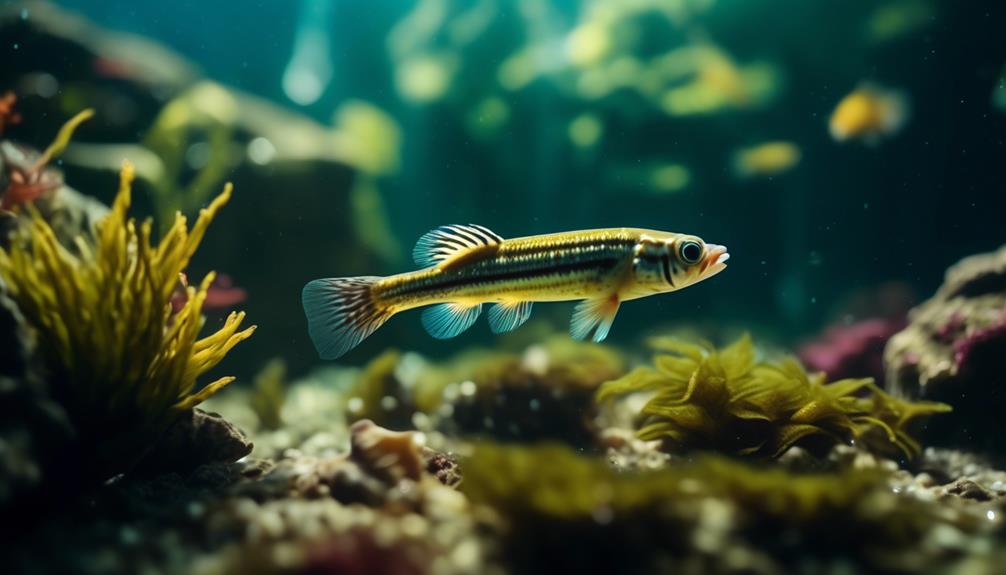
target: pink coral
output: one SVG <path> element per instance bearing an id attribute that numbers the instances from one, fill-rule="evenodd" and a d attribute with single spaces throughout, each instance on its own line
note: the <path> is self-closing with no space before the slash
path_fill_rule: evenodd
<path id="1" fill-rule="evenodd" d="M 826 372 L 831 379 L 872 376 L 878 381 L 883 380 L 883 353 L 887 340 L 906 326 L 904 320 L 885 318 L 872 318 L 849 324 L 838 324 L 830 326 L 815 340 L 801 346 L 798 351 L 799 356 L 809 370 Z"/>
<path id="2" fill-rule="evenodd" d="M 955 340 L 953 344 L 954 356 L 954 361 L 958 368 L 969 363 L 974 354 L 975 350 L 992 344 L 997 341 L 1006 348 L 1006 314 L 999 321 L 977 330 L 971 334 Z"/>

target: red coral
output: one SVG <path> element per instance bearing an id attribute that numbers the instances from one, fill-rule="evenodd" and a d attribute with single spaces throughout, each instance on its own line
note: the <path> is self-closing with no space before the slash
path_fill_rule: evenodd
<path id="1" fill-rule="evenodd" d="M 0 200 L 0 210 L 9 210 L 15 206 L 21 205 L 34 200 L 44 193 L 60 188 L 63 184 L 62 178 L 57 171 L 48 169 L 43 165 L 20 166 L 10 162 L 9 171 L 9 181 L 7 189 L 2 192 L 2 200 Z"/>
<path id="2" fill-rule="evenodd" d="M 203 305 L 203 311 L 215 311 L 229 309 L 247 300 L 247 292 L 242 288 L 235 286 L 232 279 L 227 274 L 218 274 L 209 287 Z M 184 305 L 188 299 L 186 289 L 189 285 L 186 274 L 180 274 L 179 283 L 171 299 L 173 313 L 177 313 Z"/>
<path id="3" fill-rule="evenodd" d="M 798 351 L 799 356 L 809 370 L 826 372 L 830 379 L 836 379 L 854 377 L 873 377 L 879 382 L 883 377 L 883 354 L 885 345 L 888 339 L 905 327 L 904 319 L 873 318 L 849 324 L 839 324 L 828 327 L 819 338 L 800 347 Z"/>
<path id="4" fill-rule="evenodd" d="M 7 126 L 20 123 L 21 119 L 20 114 L 15 111 L 15 107 L 17 100 L 16 95 L 11 91 L 6 91 L 0 98 L 0 135 L 1 137 Z"/>
<path id="5" fill-rule="evenodd" d="M 49 159 L 45 157 L 38 157 L 10 144 L 1 164 L 8 172 L 8 184 L 6 189 L 0 191 L 0 210 L 9 210 L 13 207 L 33 200 L 43 193 L 61 187 L 63 182 L 58 172 L 44 169 Z M 9 91 L 0 96 L 0 137 L 8 126 L 20 123 L 22 118 L 15 110 L 17 98 L 13 92 Z"/>

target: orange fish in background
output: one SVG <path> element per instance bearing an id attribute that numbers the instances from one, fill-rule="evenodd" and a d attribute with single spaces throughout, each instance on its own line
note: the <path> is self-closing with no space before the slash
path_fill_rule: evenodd
<path id="1" fill-rule="evenodd" d="M 863 84 L 841 100 L 833 111 L 829 121 L 829 131 L 834 140 L 840 142 L 856 139 L 872 144 L 879 142 L 881 138 L 894 135 L 903 127 L 908 118 L 909 112 L 907 97 L 901 92 L 869 84 Z"/>

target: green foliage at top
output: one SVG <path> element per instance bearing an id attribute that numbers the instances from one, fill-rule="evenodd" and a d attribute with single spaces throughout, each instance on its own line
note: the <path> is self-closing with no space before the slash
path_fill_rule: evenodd
<path id="1" fill-rule="evenodd" d="M 750 338 L 746 336 L 722 349 L 664 338 L 653 339 L 652 346 L 659 351 L 651 366 L 639 367 L 621 378 L 604 383 L 597 394 L 598 402 L 637 392 L 654 392 L 653 396 L 642 409 L 643 424 L 637 434 L 643 440 L 662 440 L 670 450 L 704 449 L 739 455 L 777 457 L 796 444 L 826 446 L 858 439 L 875 451 L 912 457 L 919 453 L 921 447 L 907 432 L 908 423 L 919 417 L 950 411 L 949 405 L 932 402 L 908 402 L 885 393 L 870 379 L 846 379 L 826 384 L 824 374 L 808 374 L 794 358 L 786 358 L 776 362 L 759 361 Z"/>

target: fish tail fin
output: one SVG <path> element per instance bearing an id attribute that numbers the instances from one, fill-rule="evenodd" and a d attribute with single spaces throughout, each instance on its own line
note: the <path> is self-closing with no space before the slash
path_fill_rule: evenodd
<path id="1" fill-rule="evenodd" d="M 302 293 L 302 303 L 307 317 L 310 337 L 322 359 L 336 359 L 355 347 L 387 321 L 395 312 L 375 301 L 371 288 L 382 278 L 374 276 L 357 277 L 316 279 L 306 284 Z"/>

